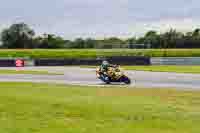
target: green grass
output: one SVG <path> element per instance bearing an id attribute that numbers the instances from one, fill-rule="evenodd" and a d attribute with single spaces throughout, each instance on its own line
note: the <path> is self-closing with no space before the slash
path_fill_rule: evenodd
<path id="1" fill-rule="evenodd" d="M 146 71 L 161 72 L 169 72 L 184 73 L 191 73 L 196 74 L 194 73 L 199 74 L 200 72 L 200 66 L 168 66 L 162 65 L 164 66 L 124 66 L 123 68 L 127 70 L 133 70 Z"/>
<path id="2" fill-rule="evenodd" d="M 200 129 L 199 125 L 200 121 L 200 92 L 196 91 L 182 91 L 166 89 L 149 89 L 123 88 L 117 87 L 113 88 L 109 87 L 104 88 L 96 87 L 67 86 L 63 85 L 24 83 L 0 83 L 0 132 L 3 133 L 135 133 L 199 133 Z"/>
<path id="3" fill-rule="evenodd" d="M 64 75 L 60 73 L 53 73 L 46 71 L 39 71 L 25 70 L 0 70 L 0 74 L 27 74 L 42 75 Z"/>
<path id="4" fill-rule="evenodd" d="M 161 49 L 145 49 L 147 50 L 141 49 L 136 49 L 138 50 L 132 49 L 106 49 L 108 50 L 103 49 L 99 50 L 93 49 L 72 49 L 50 50 L 44 49 L 26 50 L 28 49 L 22 50 L 24 49 L 18 50 L 9 50 L 4 49 L 0 50 L 0 56 L 1 58 L 8 57 L 12 58 L 13 57 L 17 57 L 36 58 L 95 58 L 101 56 L 107 57 L 108 56 L 139 56 L 158 57 L 200 57 L 200 49 L 165 49 L 167 50 Z"/>

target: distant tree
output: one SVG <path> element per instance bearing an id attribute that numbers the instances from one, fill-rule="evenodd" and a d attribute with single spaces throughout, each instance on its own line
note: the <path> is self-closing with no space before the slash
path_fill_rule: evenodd
<path id="1" fill-rule="evenodd" d="M 146 33 L 144 37 L 144 44 L 149 45 L 153 48 L 159 48 L 160 46 L 159 40 L 159 36 L 156 31 L 150 31 Z"/>
<path id="2" fill-rule="evenodd" d="M 97 41 L 91 38 L 87 38 L 85 41 L 84 49 L 85 48 L 96 48 L 97 44 Z"/>
<path id="3" fill-rule="evenodd" d="M 192 36 L 190 36 L 190 40 L 189 44 L 186 45 L 193 48 L 200 48 L 200 29 L 196 28 L 198 29 L 196 29 L 192 32 Z"/>
<path id="4" fill-rule="evenodd" d="M 35 43 L 37 43 L 38 48 L 51 48 L 49 49 L 58 48 L 64 48 L 65 46 L 66 41 L 64 40 L 62 40 L 64 39 L 60 37 L 52 34 L 45 34 L 41 37 L 42 36 L 35 38 Z"/>
<path id="5" fill-rule="evenodd" d="M 200 29 L 195 29 L 192 33 L 192 37 L 198 39 L 200 38 Z"/>
<path id="6" fill-rule="evenodd" d="M 184 36 L 182 33 L 178 32 L 174 29 L 170 29 L 170 30 L 161 35 L 162 43 L 162 45 L 163 43 L 162 48 L 176 48 L 177 46 L 177 42 L 181 40 Z"/>
<path id="7" fill-rule="evenodd" d="M 64 40 L 64 48 L 71 48 L 73 42 L 70 40 Z"/>
<path id="8" fill-rule="evenodd" d="M 5 48 L 31 48 L 35 47 L 32 45 L 34 45 L 32 41 L 33 37 L 34 37 L 35 33 L 30 27 L 29 29 L 29 26 L 23 23 L 17 23 L 19 24 L 14 24 L 12 25 L 8 28 L 3 30 L 1 34 L 1 38 L 0 36 L 2 42 L 2 46 Z"/>
<path id="9" fill-rule="evenodd" d="M 85 40 L 81 38 L 78 38 L 74 40 L 73 43 L 73 48 L 84 48 L 85 46 Z"/>
<path id="10" fill-rule="evenodd" d="M 145 37 L 141 37 L 137 38 L 137 39 L 136 43 L 139 44 L 144 44 L 145 42 Z"/>
<path id="11" fill-rule="evenodd" d="M 133 38 L 129 38 L 126 40 L 126 44 L 136 44 L 137 40 L 135 37 L 131 37 Z"/>
<path id="12" fill-rule="evenodd" d="M 101 44 L 103 47 L 104 48 L 123 48 L 125 46 L 126 42 L 126 41 L 121 39 L 117 37 L 111 37 L 109 38 L 103 38 L 105 39 L 101 40 Z"/>

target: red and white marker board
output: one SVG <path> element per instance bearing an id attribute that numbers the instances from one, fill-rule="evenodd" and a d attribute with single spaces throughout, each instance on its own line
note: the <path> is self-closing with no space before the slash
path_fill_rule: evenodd
<path id="1" fill-rule="evenodd" d="M 20 59 L 17 59 L 15 62 L 16 67 L 24 67 L 24 60 Z"/>

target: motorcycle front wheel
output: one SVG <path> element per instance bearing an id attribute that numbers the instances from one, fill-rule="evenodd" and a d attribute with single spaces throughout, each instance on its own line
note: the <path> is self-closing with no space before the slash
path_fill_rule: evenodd
<path id="1" fill-rule="evenodd" d="M 122 81 L 126 84 L 131 84 L 131 80 L 127 77 L 124 77 L 124 81 Z"/>

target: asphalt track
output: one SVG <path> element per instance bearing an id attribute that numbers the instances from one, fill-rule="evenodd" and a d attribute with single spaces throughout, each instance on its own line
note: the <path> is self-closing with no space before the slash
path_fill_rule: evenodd
<path id="1" fill-rule="evenodd" d="M 19 74 L 14 74 L 16 75 L 10 74 L 0 74 L 0 82 L 29 82 L 50 83 L 61 83 L 77 85 L 101 86 L 105 85 L 100 80 L 96 78 L 95 71 L 95 69 L 82 68 L 78 67 L 27 67 L 25 68 L 21 68 L 19 69 L 28 70 L 47 71 L 57 73 L 64 73 L 64 75 L 41 75 Z M 180 74 L 176 73 L 160 72 L 155 72 L 133 71 L 126 71 L 127 75 L 131 78 L 132 82 L 130 86 L 150 88 L 166 88 L 187 89 L 191 89 L 200 90 L 200 74 Z M 0 70 L 3 69 L 12 69 L 16 70 L 16 68 L 0 68 Z M 122 86 L 124 85 L 119 85 Z"/>

